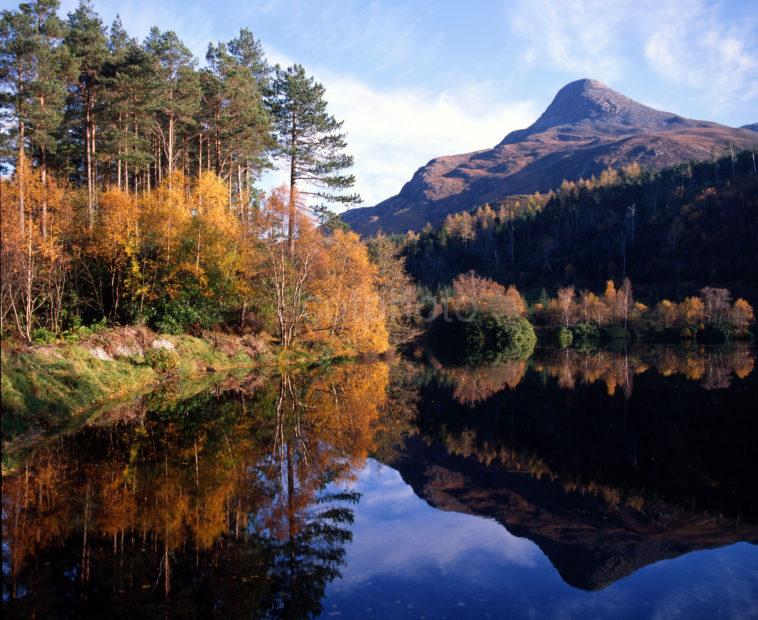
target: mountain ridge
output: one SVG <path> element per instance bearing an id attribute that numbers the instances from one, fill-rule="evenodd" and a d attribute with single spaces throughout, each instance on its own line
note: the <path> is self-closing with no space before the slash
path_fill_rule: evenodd
<path id="1" fill-rule="evenodd" d="M 508 133 L 495 147 L 461 154 L 436 157 L 418 169 L 398 194 L 375 205 L 346 211 L 341 216 L 353 229 L 364 235 L 374 234 L 379 230 L 389 233 L 403 233 L 409 230 L 420 230 L 427 222 L 438 226 L 448 214 L 470 209 L 484 203 L 501 200 L 511 195 L 550 191 L 565 179 L 572 180 L 599 174 L 606 167 L 618 167 L 634 162 L 656 169 L 684 161 L 706 159 L 728 143 L 742 149 L 756 143 L 755 131 L 748 128 L 731 128 L 712 122 L 689 119 L 641 104 L 596 80 L 582 79 L 567 84 L 557 92 L 552 102 L 531 126 Z"/>

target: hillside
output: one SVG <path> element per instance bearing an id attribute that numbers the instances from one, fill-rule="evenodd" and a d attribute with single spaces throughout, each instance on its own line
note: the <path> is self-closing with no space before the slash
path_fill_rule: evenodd
<path id="1" fill-rule="evenodd" d="M 457 155 L 438 157 L 419 169 L 397 194 L 375 206 L 349 210 L 341 216 L 354 230 L 366 236 L 381 230 L 389 234 L 420 229 L 427 223 L 439 225 L 448 214 L 465 210 L 512 195 L 546 191 L 558 186 L 565 179 L 573 180 L 598 174 L 606 167 L 620 167 L 633 161 L 655 170 L 684 161 L 708 159 L 714 153 L 723 154 L 727 143 L 743 149 L 757 143 L 755 133 L 746 128 L 736 129 L 710 122 L 692 120 L 645 106 L 615 91 L 595 80 L 584 79 L 570 83 L 561 89 L 539 119 L 528 128 L 511 132 L 493 148 Z"/>
<path id="2" fill-rule="evenodd" d="M 402 238 L 408 269 L 420 284 L 433 288 L 447 284 L 457 275 L 471 269 L 505 284 L 516 284 L 530 296 L 539 295 L 542 286 L 549 290 L 565 283 L 600 291 L 608 279 L 630 278 L 642 298 L 679 297 L 697 292 L 702 286 L 723 286 L 754 303 L 758 299 L 758 180 L 751 150 L 738 153 L 734 162 L 729 158 L 679 166 L 656 172 L 630 167 L 619 173 L 606 173 L 594 181 L 566 182 L 542 204 L 533 200 L 517 208 L 493 206 L 450 216 L 441 228 Z"/>

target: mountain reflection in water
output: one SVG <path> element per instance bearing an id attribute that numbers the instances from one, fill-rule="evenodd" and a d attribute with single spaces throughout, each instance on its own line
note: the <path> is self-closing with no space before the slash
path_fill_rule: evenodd
<path id="1" fill-rule="evenodd" d="M 753 411 L 758 388 L 753 351 L 749 347 L 699 348 L 654 347 L 620 351 L 538 350 L 530 360 L 496 362 L 475 368 L 442 367 L 434 358 L 352 364 L 276 376 L 266 381 L 229 380 L 192 398 L 173 397 L 170 389 L 109 413 L 71 435 L 5 438 L 3 490 L 3 610 L 17 616 L 81 617 L 86 615 L 199 617 L 301 617 L 335 612 L 351 616 L 399 614 L 390 604 L 397 593 L 419 616 L 426 605 L 452 617 L 465 615 L 453 599 L 480 596 L 504 603 L 519 600 L 526 615 L 524 592 L 535 591 L 542 615 L 561 611 L 545 602 L 579 587 L 598 604 L 616 593 L 621 580 L 650 564 L 690 552 L 758 540 L 758 503 L 754 491 L 758 422 Z M 725 576 L 726 588 L 740 586 L 745 604 L 758 605 L 758 579 L 737 574 Z M 758 558 L 754 546 L 716 557 L 734 571 Z M 477 591 L 467 578 L 482 571 L 485 557 L 493 576 L 479 579 Z M 506 584 L 524 581 L 520 593 Z M 435 594 L 443 582 L 450 597 Z"/>

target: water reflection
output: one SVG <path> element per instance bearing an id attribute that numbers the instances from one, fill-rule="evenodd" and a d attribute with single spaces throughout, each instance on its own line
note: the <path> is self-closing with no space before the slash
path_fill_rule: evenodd
<path id="1" fill-rule="evenodd" d="M 234 616 L 268 614 L 281 617 L 299 617 L 318 613 L 325 584 L 339 575 L 357 495 L 348 488 L 335 492 L 329 486 L 349 479 L 373 445 L 373 435 L 386 394 L 388 376 L 385 364 L 344 366 L 328 373 L 281 375 L 253 393 L 238 384 L 232 396 L 207 393 L 163 408 L 158 398 L 105 427 L 86 428 L 74 436 L 60 438 L 31 453 L 3 480 L 4 608 L 19 615 L 75 616 L 107 609 L 110 615 Z"/>
<path id="2" fill-rule="evenodd" d="M 530 360 L 491 362 L 478 368 L 446 367 L 433 358 L 342 365 L 323 370 L 282 373 L 266 379 L 230 377 L 188 398 L 183 390 L 172 384 L 128 405 L 120 405 L 72 435 L 17 438 L 3 447 L 3 610 L 17 616 L 287 617 L 289 619 L 336 612 L 334 605 L 362 617 L 366 600 L 386 614 L 400 612 L 387 606 L 396 592 L 406 615 L 418 615 L 419 606 L 456 616 L 470 597 L 487 598 L 482 613 L 518 604 L 523 614 L 558 612 L 549 600 L 576 600 L 574 587 L 600 597 L 599 589 L 615 597 L 623 577 L 642 574 L 635 583 L 645 583 L 648 565 L 696 550 L 707 550 L 704 562 L 721 557 L 729 571 L 757 559 L 752 546 L 709 556 L 717 548 L 758 541 L 758 498 L 754 494 L 758 418 L 753 414 L 758 376 L 753 372 L 754 352 L 746 347 L 678 349 L 660 346 L 622 351 L 538 350 Z M 634 605 L 635 591 L 627 592 L 628 601 L 582 598 L 582 609 L 616 615 Z M 669 569 L 673 585 L 683 580 L 680 569 Z M 737 576 L 726 576 L 727 587 L 737 584 Z"/>
<path id="3" fill-rule="evenodd" d="M 501 362 L 482 368 L 445 368 L 433 362 L 422 377 L 418 435 L 408 440 L 401 455 L 392 463 L 418 494 L 437 508 L 495 518 L 511 532 L 537 542 L 567 583 L 590 590 L 602 588 L 650 563 L 696 549 L 717 547 L 741 540 L 758 540 L 758 502 L 753 491 L 757 469 L 753 451 L 758 439 L 758 425 L 753 406 L 758 384 L 752 369 L 754 356 L 748 348 L 676 350 L 667 347 L 618 352 L 540 351 L 528 362 Z"/>
<path id="4" fill-rule="evenodd" d="M 580 384 L 604 383 L 610 397 L 620 390 L 627 398 L 631 396 L 636 376 L 648 372 L 654 372 L 665 377 L 680 375 L 691 381 L 696 381 L 705 389 L 728 389 L 734 377 L 743 379 L 752 372 L 755 362 L 754 352 L 749 346 L 742 344 L 724 347 L 656 345 L 640 345 L 630 349 L 614 350 L 540 349 L 528 361 L 502 358 L 475 366 L 445 366 L 430 352 L 425 352 L 429 365 L 427 378 L 451 387 L 457 403 L 473 407 L 505 389 L 515 389 L 525 376 L 528 367 L 556 380 L 559 386 L 565 389 L 574 389 Z"/>

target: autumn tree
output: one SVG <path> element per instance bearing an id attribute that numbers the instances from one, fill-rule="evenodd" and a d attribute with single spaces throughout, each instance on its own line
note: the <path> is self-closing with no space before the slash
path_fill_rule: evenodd
<path id="1" fill-rule="evenodd" d="M 414 336 L 418 328 L 417 324 L 419 309 L 417 289 L 405 268 L 405 257 L 399 255 L 399 246 L 389 237 L 380 234 L 367 241 L 369 257 L 376 267 L 376 289 L 379 294 L 391 344 L 396 344 L 409 340 Z"/>
<path id="2" fill-rule="evenodd" d="M 574 324 L 576 311 L 575 292 L 574 287 L 562 287 L 557 292 L 556 298 L 550 301 L 549 310 L 556 318 L 559 324 L 565 328 L 569 328 Z"/>
<path id="3" fill-rule="evenodd" d="M 516 287 L 511 286 L 507 288 L 489 279 L 480 277 L 475 272 L 471 271 L 458 277 L 452 282 L 453 294 L 453 308 L 456 312 L 468 315 L 478 312 L 505 318 L 513 318 L 525 314 L 526 304 Z"/>

